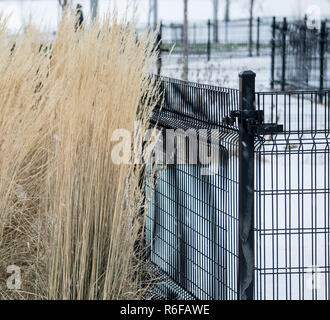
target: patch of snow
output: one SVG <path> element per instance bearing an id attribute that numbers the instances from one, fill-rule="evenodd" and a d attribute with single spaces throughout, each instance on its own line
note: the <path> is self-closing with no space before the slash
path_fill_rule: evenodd
<path id="1" fill-rule="evenodd" d="M 208 62 L 206 56 L 196 56 L 189 59 L 189 71 L 188 80 L 195 82 L 229 88 L 238 89 L 239 85 L 239 73 L 250 69 L 256 73 L 256 91 L 267 91 L 270 87 L 270 74 L 271 60 L 270 56 L 250 57 L 233 57 L 217 58 Z M 182 58 L 177 55 L 173 55 L 169 58 L 165 56 L 163 59 L 162 75 L 174 78 L 182 78 L 183 69 Z"/>

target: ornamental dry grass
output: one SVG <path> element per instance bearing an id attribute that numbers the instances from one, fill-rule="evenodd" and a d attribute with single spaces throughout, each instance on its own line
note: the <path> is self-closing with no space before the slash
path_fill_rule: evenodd
<path id="1" fill-rule="evenodd" d="M 54 39 L 47 39 L 31 26 L 25 34 L 14 38 L 9 35 L 3 17 L 0 29 L 0 254 L 0 299 L 127 299 L 143 298 L 145 293 L 143 266 L 137 252 L 145 218 L 141 215 L 143 205 L 143 187 L 138 183 L 144 166 L 116 165 L 112 162 L 111 153 L 115 142 L 111 141 L 112 133 L 120 127 L 134 133 L 134 122 L 139 118 L 142 122 L 142 132 L 146 129 L 152 108 L 157 99 L 156 87 L 149 75 L 155 63 L 154 43 L 146 35 L 138 40 L 133 25 L 112 17 L 106 18 L 103 23 L 96 22 L 75 32 L 75 19 L 68 14 L 64 18 Z M 11 264 L 21 268 L 22 285 L 20 290 L 10 290 L 6 289 L 7 268 Z"/>

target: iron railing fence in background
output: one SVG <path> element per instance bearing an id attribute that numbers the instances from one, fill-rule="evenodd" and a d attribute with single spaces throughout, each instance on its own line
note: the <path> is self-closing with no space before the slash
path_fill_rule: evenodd
<path id="1" fill-rule="evenodd" d="M 287 88 L 306 89 L 315 89 L 322 90 L 325 88 L 330 88 L 330 69 L 328 66 L 330 62 L 330 35 L 329 30 L 326 26 L 327 22 L 323 21 L 320 29 L 309 29 L 307 23 L 307 19 L 300 23 L 288 23 L 286 19 L 277 23 L 273 17 L 272 31 L 273 35 L 272 46 L 272 76 L 271 83 L 273 89 L 275 84 L 279 84 L 282 90 Z"/>
<path id="2" fill-rule="evenodd" d="M 191 22 L 188 26 L 188 36 L 189 56 L 199 58 L 204 57 L 208 60 L 227 57 L 240 57 L 266 55 L 270 54 L 271 46 L 271 18 L 264 17 L 262 18 L 256 18 L 252 19 L 252 38 L 250 43 L 249 31 L 250 33 L 250 23 L 249 19 L 233 20 L 227 22 L 223 21 L 219 21 L 215 23 L 210 20 L 203 22 Z M 182 55 L 183 51 L 183 23 L 161 23 L 160 31 L 162 42 L 162 51 L 167 52 L 173 48 L 172 55 Z M 139 27 L 137 31 L 140 34 L 146 27 Z"/>
<path id="3" fill-rule="evenodd" d="M 330 91 L 255 92 L 255 73 L 245 72 L 240 75 L 240 90 L 234 90 L 209 86 L 165 78 L 160 81 L 165 105 L 161 108 L 156 108 L 151 123 L 162 131 L 162 143 L 157 146 L 167 160 L 157 166 L 155 181 L 147 180 L 147 194 L 151 194 L 146 224 L 146 238 L 149 250 L 148 259 L 152 270 L 162 280 L 152 292 L 165 299 L 330 299 L 330 150 L 329 146 L 330 124 Z M 187 158 L 194 154 L 207 155 L 212 164 L 199 160 L 194 164 L 187 164 Z"/>
<path id="4" fill-rule="evenodd" d="M 233 20 L 228 22 L 220 21 L 216 23 L 209 21 L 194 23 L 189 23 L 188 28 L 189 54 L 194 55 L 204 55 L 210 59 L 212 58 L 223 57 L 229 54 L 236 56 L 248 56 L 251 52 L 251 56 L 266 55 L 270 52 L 271 19 L 267 18 L 257 18 L 252 20 L 252 40 L 251 45 L 249 39 L 249 19 L 239 20 Z M 174 53 L 182 53 L 183 37 L 183 24 L 162 24 L 162 31 L 163 48 L 168 49 L 175 45 L 174 49 Z"/>

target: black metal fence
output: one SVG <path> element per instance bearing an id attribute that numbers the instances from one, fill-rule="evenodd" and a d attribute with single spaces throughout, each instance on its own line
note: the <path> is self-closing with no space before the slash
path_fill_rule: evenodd
<path id="1" fill-rule="evenodd" d="M 157 149 L 163 161 L 157 162 L 155 181 L 147 181 L 147 194 L 151 194 L 146 224 L 146 238 L 149 250 L 148 257 L 152 269 L 161 281 L 154 289 L 153 294 L 167 299 L 330 299 L 330 294 L 330 195 L 330 151 L 329 147 L 330 121 L 330 91 L 300 91 L 280 93 L 255 93 L 255 73 L 246 71 L 240 75 L 240 90 L 235 90 L 196 84 L 165 78 L 161 81 L 164 103 L 163 109 L 156 108 L 151 122 L 163 131 Z M 197 162 L 190 162 L 195 155 L 199 155 Z"/>
<path id="2" fill-rule="evenodd" d="M 257 110 L 264 110 L 267 119 L 284 125 L 283 133 L 275 135 L 263 135 L 255 146 L 255 210 L 254 214 L 255 224 L 255 258 L 254 262 L 255 278 L 255 299 L 330 299 L 330 186 L 330 151 L 329 147 L 330 129 L 330 91 L 297 91 L 284 93 L 257 93 Z M 323 103 L 319 103 L 321 94 Z"/>
<path id="3" fill-rule="evenodd" d="M 233 299 L 237 293 L 237 280 L 235 276 L 237 265 L 237 250 L 238 194 L 237 159 L 231 155 L 237 154 L 238 130 L 224 128 L 221 119 L 230 113 L 230 107 L 238 106 L 238 91 L 194 84 L 188 84 L 177 80 L 163 79 L 161 88 L 164 93 L 165 102 L 162 110 L 156 110 L 152 122 L 164 129 L 167 155 L 171 156 L 172 149 L 167 142 L 172 133 L 169 129 L 195 130 L 200 152 L 206 153 L 209 146 L 219 152 L 218 168 L 211 168 L 199 161 L 194 165 L 179 164 L 186 153 L 177 156 L 175 163 L 157 167 L 156 186 L 151 201 L 147 222 L 147 236 L 151 248 L 150 259 L 170 278 L 169 285 L 165 284 L 162 288 L 165 297 L 204 299 Z M 220 127 L 225 130 L 221 133 L 221 144 L 217 142 L 209 143 L 208 136 L 212 130 Z M 181 150 L 180 143 L 180 132 L 175 132 L 178 137 L 175 147 Z M 175 288 L 174 283 L 181 288 L 181 295 Z M 214 175 L 207 174 L 210 169 L 215 170 Z M 193 149 L 188 147 L 187 153 L 194 153 Z M 193 135 L 187 131 L 182 133 L 183 139 L 185 133 Z"/>
<path id="4" fill-rule="evenodd" d="M 270 50 L 271 18 L 257 18 L 251 20 L 251 27 L 252 37 L 250 42 L 250 19 L 212 22 L 210 20 L 203 23 L 189 23 L 188 30 L 189 54 L 194 55 L 205 55 L 208 59 L 225 56 L 227 54 L 238 56 L 245 56 L 249 55 L 254 56 L 262 54 L 268 54 Z M 174 49 L 174 53 L 181 53 L 183 42 L 183 24 L 162 24 L 161 28 L 163 47 L 168 49 L 175 45 Z"/>
<path id="5" fill-rule="evenodd" d="M 272 18 L 261 17 L 251 19 L 251 25 L 249 19 L 234 20 L 228 21 L 220 21 L 215 22 L 210 20 L 203 22 L 194 23 L 194 22 L 188 24 L 188 51 L 191 58 L 204 58 L 209 61 L 216 58 L 253 56 L 268 55 L 271 50 L 271 28 Z M 163 53 L 173 49 L 172 56 L 182 55 L 183 51 L 183 24 L 175 23 L 161 23 L 160 28 L 160 38 L 162 41 L 161 49 Z M 136 32 L 141 33 L 146 28 L 141 26 Z M 250 36 L 250 29 L 251 31 L 251 39 Z"/>
<path id="6" fill-rule="evenodd" d="M 308 89 L 315 89 L 322 90 L 325 88 L 330 88 L 330 70 L 328 66 L 330 62 L 330 35 L 326 20 L 322 22 L 320 29 L 312 28 L 308 28 L 307 22 L 307 18 L 301 23 L 288 23 L 286 19 L 277 23 L 274 17 L 272 27 L 273 31 L 272 50 L 272 89 L 275 84 L 280 84 L 282 91 L 286 88 Z"/>

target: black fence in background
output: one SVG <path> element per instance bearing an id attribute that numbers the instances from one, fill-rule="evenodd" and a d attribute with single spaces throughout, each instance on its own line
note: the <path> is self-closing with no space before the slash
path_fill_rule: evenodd
<path id="1" fill-rule="evenodd" d="M 227 89 L 163 78 L 161 84 L 164 100 L 163 108 L 155 108 L 151 123 L 162 130 L 163 142 L 158 148 L 173 161 L 168 164 L 157 164 L 155 181 L 147 180 L 146 194 L 151 194 L 146 224 L 146 239 L 148 246 L 148 259 L 151 269 L 161 282 L 153 289 L 153 298 L 174 299 L 330 299 L 330 293 L 330 115 L 330 91 L 255 92 L 255 74 L 251 71 L 240 74 L 240 90 Z M 211 165 L 199 160 L 196 164 L 186 164 L 186 159 L 196 152 L 217 161 Z M 198 142 L 196 150 L 192 141 Z"/>
<path id="2" fill-rule="evenodd" d="M 227 22 L 223 21 L 213 22 L 210 20 L 204 22 L 188 23 L 188 49 L 190 58 L 204 58 L 209 61 L 212 59 L 228 57 L 241 57 L 267 55 L 271 52 L 271 28 L 272 18 L 258 18 L 251 19 L 251 28 L 249 19 L 231 20 Z M 183 54 L 183 24 L 175 23 L 161 23 L 160 27 L 161 51 L 166 53 L 173 48 L 172 56 Z M 146 28 L 138 28 L 137 32 L 140 33 Z M 251 31 L 251 40 L 250 37 L 250 29 Z"/>
<path id="3" fill-rule="evenodd" d="M 326 20 L 322 22 L 320 29 L 312 28 L 308 28 L 307 21 L 307 17 L 302 23 L 288 23 L 286 19 L 282 21 L 278 22 L 273 17 L 272 30 L 272 77 L 271 81 L 272 89 L 278 83 L 283 91 L 287 88 L 308 89 L 315 89 L 322 90 L 325 88 L 330 88 L 330 70 L 329 66 L 330 60 L 330 35 Z"/>
<path id="4" fill-rule="evenodd" d="M 210 20 L 202 23 L 192 23 L 188 25 L 189 54 L 194 55 L 205 55 L 208 59 L 225 56 L 229 54 L 237 56 L 252 56 L 265 55 L 270 52 L 271 18 L 257 18 L 251 20 L 251 29 L 249 19 L 226 21 L 211 22 Z M 175 44 L 173 53 L 182 53 L 183 47 L 183 24 L 161 24 L 162 41 L 164 49 L 170 49 Z M 250 42 L 250 28 L 252 31 L 252 37 Z"/>

